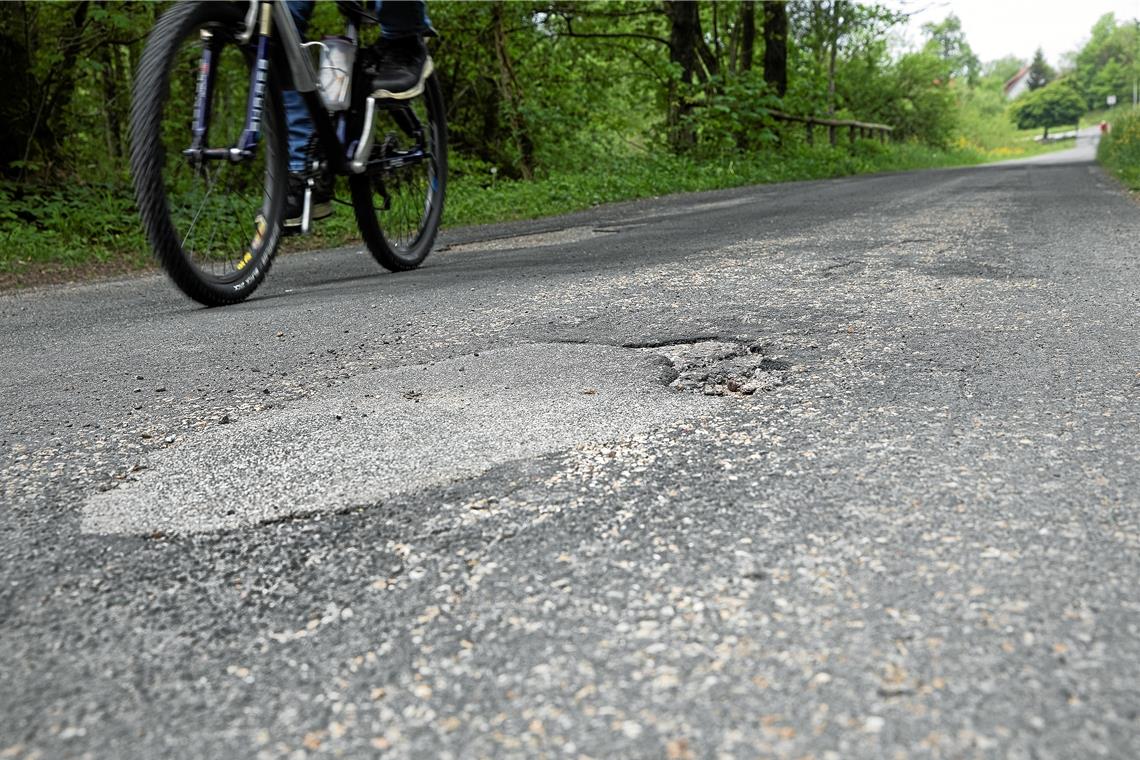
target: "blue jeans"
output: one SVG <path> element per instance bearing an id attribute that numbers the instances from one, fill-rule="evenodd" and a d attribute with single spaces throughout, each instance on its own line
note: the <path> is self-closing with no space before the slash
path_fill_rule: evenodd
<path id="1" fill-rule="evenodd" d="M 382 36 L 387 39 L 424 35 L 432 28 L 426 12 L 426 0 L 366 0 L 367 5 L 372 6 L 380 22 Z M 299 172 L 305 169 L 305 149 L 315 129 L 313 122 L 300 94 L 293 90 L 283 90 L 283 100 L 288 137 L 289 172 Z M 287 4 L 300 33 L 304 36 L 315 5 L 315 0 L 288 0 Z"/>

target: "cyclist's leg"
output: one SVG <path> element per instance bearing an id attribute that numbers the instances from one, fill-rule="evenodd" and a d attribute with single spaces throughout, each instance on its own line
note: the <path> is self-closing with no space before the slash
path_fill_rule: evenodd
<path id="1" fill-rule="evenodd" d="M 315 129 L 310 115 L 299 93 L 293 90 L 283 90 L 283 97 L 288 133 L 289 165 L 290 172 L 300 172 L 304 170 L 305 148 Z M 315 6 L 315 0 L 288 0 L 287 6 L 303 38 Z"/>
<path id="2" fill-rule="evenodd" d="M 417 36 L 432 36 L 434 32 L 427 14 L 426 2 L 422 0 L 406 0 L 398 2 L 394 0 L 375 0 L 377 16 L 381 26 L 382 36 L 387 39 L 394 39 Z"/>
<path id="3" fill-rule="evenodd" d="M 288 229 L 301 226 L 303 208 L 303 197 L 306 185 L 301 175 L 305 171 L 306 149 L 315 132 L 315 126 L 301 95 L 293 90 L 286 89 L 282 92 L 286 119 L 289 162 L 289 192 L 286 203 L 285 225 Z M 332 192 L 330 183 L 318 181 L 314 189 L 310 211 L 312 219 L 324 218 L 332 213 L 331 200 Z M 288 0 L 287 5 L 299 32 L 303 38 L 315 6 L 315 0 Z"/>

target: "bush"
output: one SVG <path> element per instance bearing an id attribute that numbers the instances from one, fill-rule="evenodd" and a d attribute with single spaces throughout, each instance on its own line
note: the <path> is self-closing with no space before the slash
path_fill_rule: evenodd
<path id="1" fill-rule="evenodd" d="M 1140 110 L 1133 110 L 1113 119 L 1110 132 L 1101 140 L 1098 150 L 1098 160 L 1112 171 L 1132 189 L 1140 191 Z"/>

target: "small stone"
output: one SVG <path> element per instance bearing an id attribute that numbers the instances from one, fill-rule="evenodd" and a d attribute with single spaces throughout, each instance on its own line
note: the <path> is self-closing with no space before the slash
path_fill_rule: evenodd
<path id="1" fill-rule="evenodd" d="M 155 392 L 159 393 L 166 392 L 166 387 L 160 385 L 155 388 Z"/>

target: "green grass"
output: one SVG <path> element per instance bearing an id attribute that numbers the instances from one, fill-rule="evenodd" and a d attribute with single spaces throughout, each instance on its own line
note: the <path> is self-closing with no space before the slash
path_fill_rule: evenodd
<path id="1" fill-rule="evenodd" d="M 944 150 L 913 144 L 881 144 L 866 139 L 851 147 L 805 146 L 792 135 L 783 150 L 703 159 L 652 152 L 615 156 L 589 170 L 550 172 L 532 181 L 491 181 L 490 175 L 457 175 L 449 187 L 444 226 L 458 226 L 538 217 L 587 208 L 602 203 L 688 191 L 716 189 L 753 184 L 836 177 L 877 172 L 970 165 L 1040 152 L 1042 148 L 1030 142 L 1026 147 L 1001 145 L 989 150 L 964 143 Z M 100 273 L 137 271 L 153 264 L 138 224 L 132 196 L 125 183 L 22 189 L 10 183 L 0 183 L 0 284 L 55 280 Z M 314 237 L 289 240 L 288 250 L 349 243 L 359 239 L 350 209 L 341 207 L 332 219 L 318 223 Z"/>
<path id="2" fill-rule="evenodd" d="M 1140 110 L 1118 112 L 1111 117 L 1111 131 L 1101 139 L 1098 150 L 1098 160 L 1132 190 L 1140 192 Z"/>
<path id="3" fill-rule="evenodd" d="M 1065 141 L 1043 144 L 1034 140 L 1044 134 L 1042 129 L 1019 130 L 1009 117 L 1010 102 L 1005 99 L 999 87 L 980 87 L 966 92 L 961 100 L 958 114 L 960 135 L 957 145 L 964 148 L 972 148 L 990 153 L 996 157 L 1013 158 L 1023 157 L 1070 147 L 1072 143 Z M 1051 132 L 1071 131 L 1075 125 L 1051 127 Z"/>

